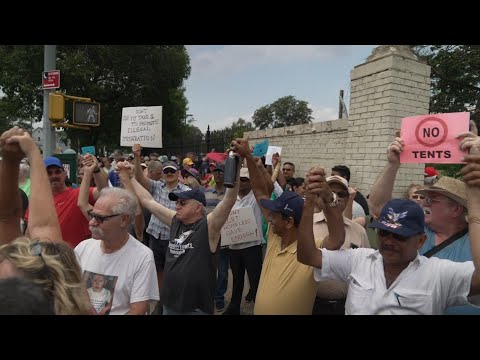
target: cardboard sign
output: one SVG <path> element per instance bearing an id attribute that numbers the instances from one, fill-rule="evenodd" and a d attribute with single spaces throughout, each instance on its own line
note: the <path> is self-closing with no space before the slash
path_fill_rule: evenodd
<path id="1" fill-rule="evenodd" d="M 265 155 L 266 155 L 267 151 L 268 151 L 269 141 L 270 140 L 266 139 L 260 143 L 254 145 L 253 152 L 253 156 L 261 157 Z"/>
<path id="2" fill-rule="evenodd" d="M 85 146 L 87 147 L 83 147 L 81 148 L 82 152 L 82 155 L 84 155 L 88 153 L 95 156 L 95 147 L 93 146 Z"/>
<path id="3" fill-rule="evenodd" d="M 231 210 L 228 218 L 221 230 L 221 246 L 242 243 L 257 240 L 259 241 L 261 234 L 258 229 L 252 206 L 240 208 Z"/>
<path id="4" fill-rule="evenodd" d="M 281 155 L 282 147 L 274 146 L 268 146 L 268 148 L 265 159 L 265 164 L 268 165 L 272 165 L 272 158 L 275 153 L 277 153 L 280 155 Z"/>
<path id="5" fill-rule="evenodd" d="M 401 136 L 405 143 L 404 148 L 400 155 L 400 163 L 422 163 L 459 164 L 467 152 L 459 150 L 460 139 L 455 139 L 455 136 L 462 132 L 467 132 L 469 129 L 469 119 L 470 115 L 467 111 L 462 113 L 451 113 L 426 115 L 402 118 L 401 132 Z"/>
<path id="6" fill-rule="evenodd" d="M 162 106 L 154 106 L 152 107 L 130 107 L 122 109 L 122 119 L 120 145 L 123 146 L 132 146 L 135 144 L 139 144 L 145 147 L 158 148 L 162 148 Z"/>

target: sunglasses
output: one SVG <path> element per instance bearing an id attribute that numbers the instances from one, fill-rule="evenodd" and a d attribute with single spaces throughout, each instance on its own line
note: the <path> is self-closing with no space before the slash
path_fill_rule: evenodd
<path id="1" fill-rule="evenodd" d="M 336 195 L 340 198 L 345 198 L 349 197 L 349 193 L 346 191 L 338 191 L 340 192 L 336 192 Z"/>
<path id="2" fill-rule="evenodd" d="M 90 210 L 87 212 L 90 218 L 91 219 L 95 219 L 97 223 L 102 224 L 105 220 L 118 216 L 123 215 L 121 214 L 116 214 L 107 216 L 103 216 L 95 214 L 94 214 L 92 210 Z"/>
<path id="3" fill-rule="evenodd" d="M 419 200 L 423 200 L 425 197 L 423 195 L 415 194 L 411 196 L 412 199 Z"/>
<path id="4" fill-rule="evenodd" d="M 377 234 L 381 237 L 386 237 L 390 236 L 394 238 L 395 240 L 404 242 L 409 238 L 407 237 L 396 234 L 390 232 L 382 229 L 377 229 Z"/>
<path id="5" fill-rule="evenodd" d="M 55 175 L 59 175 L 63 173 L 63 169 L 62 169 L 56 168 L 58 169 L 52 170 L 53 169 L 47 170 L 47 172 L 49 176 L 55 174 Z"/>
<path id="6" fill-rule="evenodd" d="M 163 169 L 163 174 L 172 174 L 176 173 L 176 170 L 175 170 L 171 168 L 165 168 L 167 169 Z"/>
<path id="7" fill-rule="evenodd" d="M 243 182 L 249 181 L 249 178 L 243 177 L 242 178 L 241 176 L 240 181 Z"/>

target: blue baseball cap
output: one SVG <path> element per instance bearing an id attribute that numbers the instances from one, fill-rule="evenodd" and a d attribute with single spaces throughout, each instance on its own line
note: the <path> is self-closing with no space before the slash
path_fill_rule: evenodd
<path id="1" fill-rule="evenodd" d="M 199 188 L 198 188 L 190 190 L 177 193 L 171 192 L 170 192 L 168 196 L 170 200 L 175 201 L 179 199 L 194 199 L 206 206 L 206 200 L 204 192 Z"/>
<path id="2" fill-rule="evenodd" d="M 408 237 L 424 233 L 425 222 L 424 219 L 424 211 L 416 202 L 406 199 L 393 199 L 386 203 L 381 212 L 380 217 L 369 225 L 370 228 L 378 228 L 401 236 Z"/>
<path id="3" fill-rule="evenodd" d="M 260 202 L 261 206 L 273 212 L 279 212 L 285 215 L 293 218 L 296 225 L 299 225 L 302 216 L 304 204 L 304 200 L 300 196 L 293 192 L 289 191 L 285 191 L 279 197 L 274 200 L 270 200 L 262 199 Z"/>
<path id="4" fill-rule="evenodd" d="M 50 166 L 55 166 L 63 169 L 62 163 L 61 163 L 60 159 L 59 159 L 55 157 L 49 157 L 44 160 L 45 167 L 47 168 Z"/>

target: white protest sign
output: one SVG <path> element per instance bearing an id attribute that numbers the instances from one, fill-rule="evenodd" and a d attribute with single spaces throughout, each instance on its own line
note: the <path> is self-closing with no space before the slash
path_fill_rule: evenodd
<path id="1" fill-rule="evenodd" d="M 261 239 L 260 235 L 252 207 L 244 207 L 231 210 L 231 211 L 227 220 L 221 230 L 221 246 L 242 243 Z"/>
<path id="2" fill-rule="evenodd" d="M 265 159 L 265 164 L 268 165 L 272 165 L 272 158 L 275 153 L 281 154 L 282 147 L 276 146 L 269 146 L 267 152 Z"/>
<path id="3" fill-rule="evenodd" d="M 162 106 L 154 106 L 152 107 L 128 107 L 122 109 L 122 119 L 120 145 L 123 146 L 132 146 L 135 144 L 140 144 L 144 147 L 158 148 L 162 148 Z"/>

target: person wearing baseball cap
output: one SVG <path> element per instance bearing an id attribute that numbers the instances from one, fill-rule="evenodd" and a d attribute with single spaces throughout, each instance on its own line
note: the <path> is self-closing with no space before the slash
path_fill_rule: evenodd
<path id="1" fill-rule="evenodd" d="M 44 162 L 48 176 L 61 229 L 63 239 L 73 248 L 82 241 L 90 237 L 91 233 L 89 229 L 88 221 L 77 204 L 79 198 L 80 188 L 73 188 L 67 187 L 65 182 L 68 175 L 64 169 L 61 161 L 56 157 L 47 157 Z M 86 154 L 83 161 L 93 162 L 97 163 L 97 167 L 93 175 L 95 180 L 96 187 L 89 187 L 89 196 L 88 201 L 92 206 L 99 197 L 100 191 L 103 187 L 108 187 L 108 180 L 106 175 L 98 166 L 97 160 L 93 155 Z M 28 209 L 25 215 L 25 219 L 28 225 L 29 213 Z"/>
<path id="2" fill-rule="evenodd" d="M 463 262 L 472 260 L 472 255 L 468 230 L 468 224 L 466 220 L 467 211 L 466 207 L 467 199 L 465 183 L 461 180 L 442 175 L 434 185 L 424 189 L 416 191 L 416 194 L 425 195 L 422 205 L 425 216 L 425 229 L 426 239 L 419 251 L 420 255 L 445 259 L 457 262 Z M 391 199 L 395 181 L 396 175 L 400 167 L 400 154 L 403 150 L 405 144 L 402 138 L 398 137 L 387 147 L 387 162 L 383 170 L 378 177 L 370 193 L 369 202 L 373 214 L 379 214 L 385 203 Z M 470 306 L 468 310 L 464 307 L 457 309 L 453 308 L 447 310 L 449 314 L 480 314 L 480 309 Z M 425 171 L 426 175 L 434 175 L 437 170 L 427 167 Z"/>
<path id="3" fill-rule="evenodd" d="M 144 174 L 141 167 L 141 155 L 142 147 L 139 143 L 132 146 L 132 152 L 134 155 L 134 171 L 135 179 L 148 191 L 156 202 L 171 210 L 176 210 L 176 203 L 170 200 L 168 196 L 171 192 L 180 192 L 189 190 L 190 188 L 179 181 L 179 167 L 174 161 L 168 161 L 163 164 L 162 173 L 162 178 L 157 180 L 147 178 Z M 166 258 L 168 250 L 170 237 L 170 228 L 167 224 L 163 222 L 154 214 L 149 211 L 152 215 L 145 220 L 146 228 L 144 236 L 145 243 L 153 251 L 157 275 L 158 286 L 161 291 L 162 288 L 164 271 Z M 155 313 L 162 313 L 162 297 Z"/>
<path id="4" fill-rule="evenodd" d="M 324 196 L 326 187 L 320 172 L 314 169 L 310 174 L 304 211 L 301 222 L 298 253 L 300 261 L 315 267 L 314 273 L 316 281 L 331 280 L 338 280 L 350 283 L 345 308 L 346 314 L 426 314 L 443 314 L 448 306 L 473 303 L 480 306 L 479 297 L 470 297 L 480 293 L 480 275 L 471 261 L 462 263 L 422 256 L 418 253 L 426 238 L 424 231 L 425 221 L 423 210 L 417 203 L 407 199 L 394 199 L 387 202 L 376 219 L 370 226 L 376 229 L 379 242 L 379 250 L 369 249 L 330 250 L 316 248 L 311 227 L 313 208 L 317 196 Z M 326 216 L 328 220 L 330 236 L 337 240 L 345 236 L 341 226 L 333 226 L 340 219 L 341 211 L 327 211 Z"/>
<path id="5" fill-rule="evenodd" d="M 341 245 L 340 249 L 361 248 L 370 248 L 370 246 L 365 228 L 345 215 L 349 211 L 351 215 L 353 201 L 354 197 L 349 194 L 349 188 L 347 180 L 340 176 L 328 176 L 326 181 L 336 198 L 336 208 L 343 213 L 343 226 L 345 230 L 345 240 Z M 312 315 L 345 315 L 345 302 L 348 289 L 348 283 L 332 280 L 327 280 L 318 283 L 314 309 Z M 328 238 L 329 232 L 326 216 L 322 206 L 322 211 L 315 213 L 313 217 L 313 231 L 315 240 L 317 247 L 324 247 L 331 250 L 337 250 L 337 247 L 330 247 L 330 241 L 323 241 Z"/>
<path id="6" fill-rule="evenodd" d="M 234 149 L 242 156 L 246 158 L 251 186 L 264 218 L 268 220 L 269 226 L 267 233 L 267 247 L 262 267 L 261 275 L 256 295 L 254 311 L 254 315 L 311 315 L 315 299 L 317 285 L 313 277 L 313 267 L 302 264 L 297 259 L 298 229 L 304 206 L 304 200 L 294 192 L 284 192 L 274 200 L 269 200 L 274 187 L 270 175 L 263 165 L 260 158 L 254 157 L 247 139 L 237 138 L 232 144 Z M 313 220 L 309 223 L 311 230 Z"/>
<path id="7" fill-rule="evenodd" d="M 214 297 L 217 271 L 216 262 L 216 253 L 219 247 L 221 229 L 227 220 L 238 194 L 238 184 L 235 188 L 227 189 L 224 198 L 210 214 L 206 214 L 206 200 L 202 188 L 168 193 L 168 198 L 176 205 L 176 211 L 170 209 L 157 202 L 136 179 L 130 177 L 130 170 L 126 164 L 126 168 L 119 168 L 121 178 L 126 184 L 126 188 L 133 187 L 142 205 L 163 223 L 170 228 L 170 236 L 165 258 L 161 295 L 164 315 L 199 314 L 214 314 Z M 168 164 L 163 169 L 168 169 Z"/>

